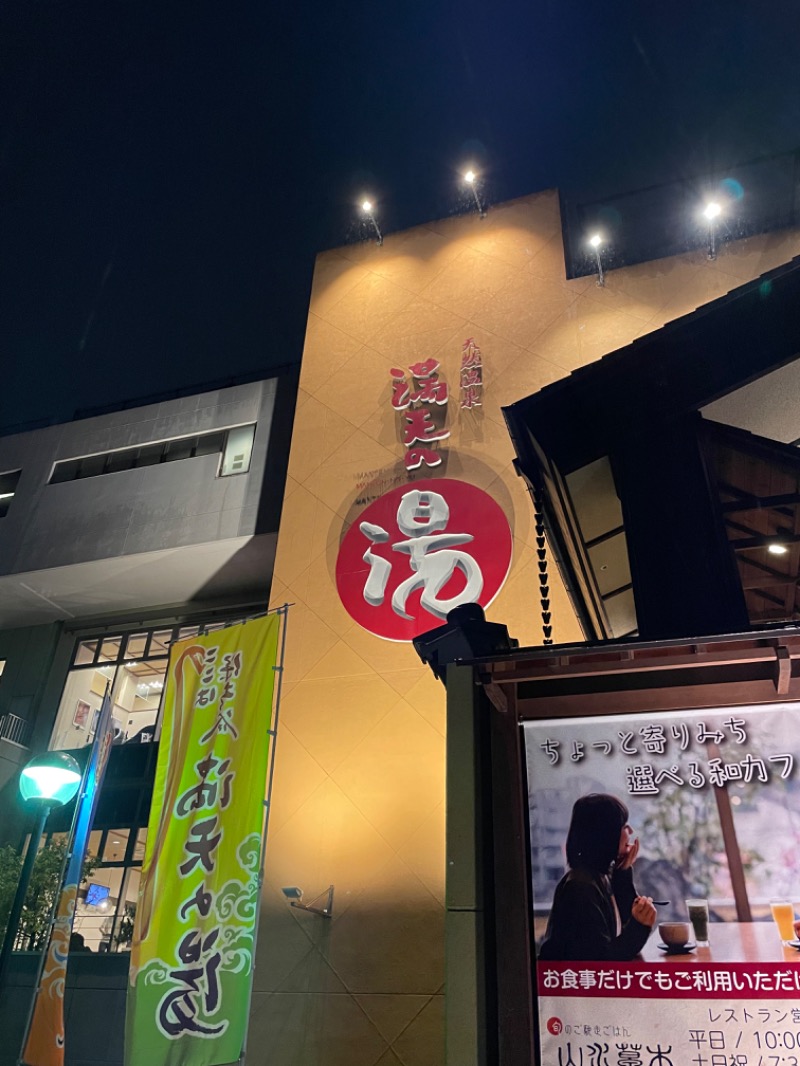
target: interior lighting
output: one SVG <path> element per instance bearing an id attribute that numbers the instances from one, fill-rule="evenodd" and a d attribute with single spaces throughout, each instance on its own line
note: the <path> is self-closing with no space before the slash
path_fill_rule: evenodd
<path id="1" fill-rule="evenodd" d="M 464 172 L 463 177 L 464 182 L 469 186 L 480 218 L 482 219 L 486 217 L 486 209 L 483 204 L 478 193 L 477 187 L 478 179 L 478 174 L 471 168 Z"/>
<path id="2" fill-rule="evenodd" d="M 597 285 L 601 287 L 605 286 L 605 278 L 600 247 L 603 243 L 603 236 L 599 233 L 595 233 L 588 238 L 588 243 L 594 251 L 597 269 Z"/>
<path id="3" fill-rule="evenodd" d="M 361 204 L 361 210 L 371 224 L 375 232 L 376 238 L 376 242 L 379 246 L 383 244 L 383 237 L 374 215 L 374 205 L 372 201 L 368 199 L 364 199 Z"/>
<path id="4" fill-rule="evenodd" d="M 779 556 L 788 553 L 788 548 L 783 544 L 776 542 L 774 542 L 768 545 L 768 553 Z"/>

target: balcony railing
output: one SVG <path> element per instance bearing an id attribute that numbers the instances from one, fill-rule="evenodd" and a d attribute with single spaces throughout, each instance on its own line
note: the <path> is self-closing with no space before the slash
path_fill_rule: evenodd
<path id="1" fill-rule="evenodd" d="M 28 747 L 32 730 L 32 723 L 9 712 L 0 717 L 0 740 L 4 740 L 22 747 Z"/>

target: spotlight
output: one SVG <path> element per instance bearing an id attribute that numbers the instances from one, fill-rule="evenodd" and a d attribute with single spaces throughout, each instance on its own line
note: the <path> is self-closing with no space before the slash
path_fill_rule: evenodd
<path id="1" fill-rule="evenodd" d="M 364 199 L 361 204 L 361 209 L 371 224 L 374 229 L 376 237 L 376 241 L 378 245 L 383 245 L 383 237 L 374 215 L 374 204 L 368 199 Z"/>
<path id="2" fill-rule="evenodd" d="M 716 201 L 709 201 L 704 208 L 702 213 L 708 224 L 708 251 L 707 256 L 709 260 L 716 260 L 716 235 L 715 220 L 721 215 L 722 211 L 721 205 Z"/>
<path id="3" fill-rule="evenodd" d="M 588 244 L 593 248 L 595 256 L 597 268 L 597 285 L 601 287 L 605 286 L 605 279 L 600 248 L 603 242 L 603 239 L 600 233 L 594 233 L 588 240 Z"/>
<path id="4" fill-rule="evenodd" d="M 788 552 L 788 548 L 784 544 L 777 542 L 773 542 L 768 545 L 768 553 L 775 555 L 784 555 Z"/>
<path id="5" fill-rule="evenodd" d="M 482 219 L 486 217 L 486 210 L 482 203 L 477 190 L 476 185 L 478 181 L 478 175 L 474 170 L 468 169 L 463 175 L 463 179 L 470 189 L 472 193 L 479 216 Z"/>

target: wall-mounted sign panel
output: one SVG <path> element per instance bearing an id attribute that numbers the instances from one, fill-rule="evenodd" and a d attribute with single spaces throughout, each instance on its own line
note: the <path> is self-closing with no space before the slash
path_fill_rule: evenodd
<path id="1" fill-rule="evenodd" d="M 528 787 L 533 921 L 541 1051 L 543 1063 L 632 1064 L 766 1064 L 777 1048 L 785 1055 L 800 1048 L 800 1014 L 791 1003 L 800 995 L 800 944 L 793 924 L 800 915 L 800 830 L 797 703 L 760 707 L 717 708 L 673 714 L 639 714 L 526 722 L 523 728 Z"/>
<path id="2" fill-rule="evenodd" d="M 490 703 L 491 779 L 492 841 L 488 862 L 494 904 L 488 934 L 497 947 L 490 983 L 498 1017 L 506 1019 L 498 1032 L 501 1066 L 789 1066 L 800 1061 L 800 779 L 800 639 L 795 629 L 686 641 L 524 650 L 474 667 Z"/>
<path id="3" fill-rule="evenodd" d="M 340 599 L 350 615 L 365 629 L 388 640 L 408 641 L 445 619 L 448 612 L 463 603 L 479 603 L 486 608 L 500 590 L 508 574 L 512 556 L 512 534 L 507 518 L 495 500 L 480 488 L 458 480 L 442 478 L 397 486 L 369 505 L 349 529 L 342 542 L 337 561 L 336 578 Z"/>

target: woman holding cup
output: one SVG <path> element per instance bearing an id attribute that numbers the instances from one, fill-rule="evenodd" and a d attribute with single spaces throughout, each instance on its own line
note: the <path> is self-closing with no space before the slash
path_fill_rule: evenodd
<path id="1" fill-rule="evenodd" d="M 651 898 L 638 895 L 633 882 L 633 866 L 639 853 L 639 842 L 628 823 L 628 809 L 618 798 L 605 794 L 590 794 L 577 800 L 574 805 L 566 843 L 568 871 L 556 888 L 546 932 L 539 950 L 540 960 L 583 961 L 630 960 L 638 955 L 650 935 L 656 920 L 656 910 Z"/>

